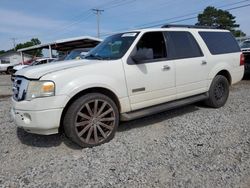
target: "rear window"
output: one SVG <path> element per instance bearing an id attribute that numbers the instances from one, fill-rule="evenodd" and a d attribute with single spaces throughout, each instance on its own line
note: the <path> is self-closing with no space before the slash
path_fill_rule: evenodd
<path id="1" fill-rule="evenodd" d="M 206 44 L 211 54 L 215 55 L 220 54 L 232 53 L 236 52 L 240 52 L 240 50 L 239 46 L 237 42 L 233 36 L 230 32 L 199 32 L 200 35 Z"/>

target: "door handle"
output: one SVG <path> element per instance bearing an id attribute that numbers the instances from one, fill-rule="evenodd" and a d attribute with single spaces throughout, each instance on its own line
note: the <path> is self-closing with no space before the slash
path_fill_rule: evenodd
<path id="1" fill-rule="evenodd" d="M 165 64 L 162 68 L 163 71 L 168 70 L 170 70 L 170 66 L 166 65 Z"/>
<path id="2" fill-rule="evenodd" d="M 206 65 L 207 63 L 204 59 L 201 64 L 202 65 Z"/>

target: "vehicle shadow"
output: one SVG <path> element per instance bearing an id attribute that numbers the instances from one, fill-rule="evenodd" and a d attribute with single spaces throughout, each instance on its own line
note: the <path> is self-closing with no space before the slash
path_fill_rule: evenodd
<path id="1" fill-rule="evenodd" d="M 17 136 L 21 143 L 29 146 L 42 147 L 52 147 L 59 146 L 62 142 L 63 140 L 62 135 L 57 134 L 53 135 L 40 135 L 29 133 L 25 131 L 21 128 L 18 127 L 17 130 Z"/>
<path id="2" fill-rule="evenodd" d="M 30 146 L 43 148 L 56 147 L 60 146 L 63 143 L 68 147 L 74 150 L 81 150 L 83 149 L 71 141 L 63 134 L 59 133 L 60 134 L 48 135 L 40 135 L 29 133 L 20 128 L 17 128 L 17 136 L 21 143 Z M 199 110 L 200 105 L 198 104 L 199 106 L 196 105 L 190 105 L 178 108 L 173 110 L 169 110 L 164 112 L 149 116 L 135 120 L 127 122 L 123 122 L 119 125 L 118 130 L 120 132 L 124 132 L 133 129 L 141 127 L 149 126 L 149 125 L 161 122 L 179 116 Z"/>
<path id="3" fill-rule="evenodd" d="M 127 131 L 131 129 L 143 127 L 147 126 L 164 121 L 179 116 L 199 110 L 199 107 L 202 107 L 202 105 L 198 103 L 196 104 L 181 107 L 171 110 L 169 110 L 156 114 L 142 118 L 127 122 L 121 122 L 118 128 L 119 133 L 120 132 Z"/>

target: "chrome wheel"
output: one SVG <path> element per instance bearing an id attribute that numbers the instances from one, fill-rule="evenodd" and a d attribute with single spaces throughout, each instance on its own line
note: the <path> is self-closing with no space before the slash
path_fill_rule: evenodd
<path id="1" fill-rule="evenodd" d="M 107 102 L 103 100 L 99 99 L 95 99 L 85 103 L 80 109 L 77 113 L 75 120 L 75 129 L 77 134 L 81 141 L 87 144 L 94 145 L 98 144 L 104 141 L 112 132 L 115 127 L 115 123 L 116 117 L 113 107 Z"/>

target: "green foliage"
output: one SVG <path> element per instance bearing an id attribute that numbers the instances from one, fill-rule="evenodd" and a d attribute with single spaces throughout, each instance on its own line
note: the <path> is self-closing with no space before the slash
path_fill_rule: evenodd
<path id="1" fill-rule="evenodd" d="M 5 51 L 4 50 L 0 50 L 0 55 L 5 53 Z"/>
<path id="2" fill-rule="evenodd" d="M 196 25 L 205 26 L 211 26 L 217 28 L 230 30 L 234 35 L 236 37 L 241 36 L 245 36 L 245 33 L 240 30 L 235 29 L 238 28 L 239 28 L 240 25 L 236 23 L 235 16 L 234 16 L 228 11 L 217 9 L 214 7 L 208 6 L 202 13 L 198 15 L 198 23 L 196 23 Z"/>
<path id="3" fill-rule="evenodd" d="M 246 34 L 240 30 L 233 30 L 235 31 L 231 31 L 235 37 L 242 37 L 246 36 Z"/>
<path id="4" fill-rule="evenodd" d="M 24 43 L 20 43 L 16 45 L 16 49 L 14 50 L 16 50 L 29 47 L 36 45 L 37 45 L 41 44 L 40 40 L 37 38 L 32 38 L 31 40 Z M 36 50 L 35 50 L 24 52 L 28 54 L 29 54 L 33 56 L 42 56 L 42 50 L 40 49 Z"/>

